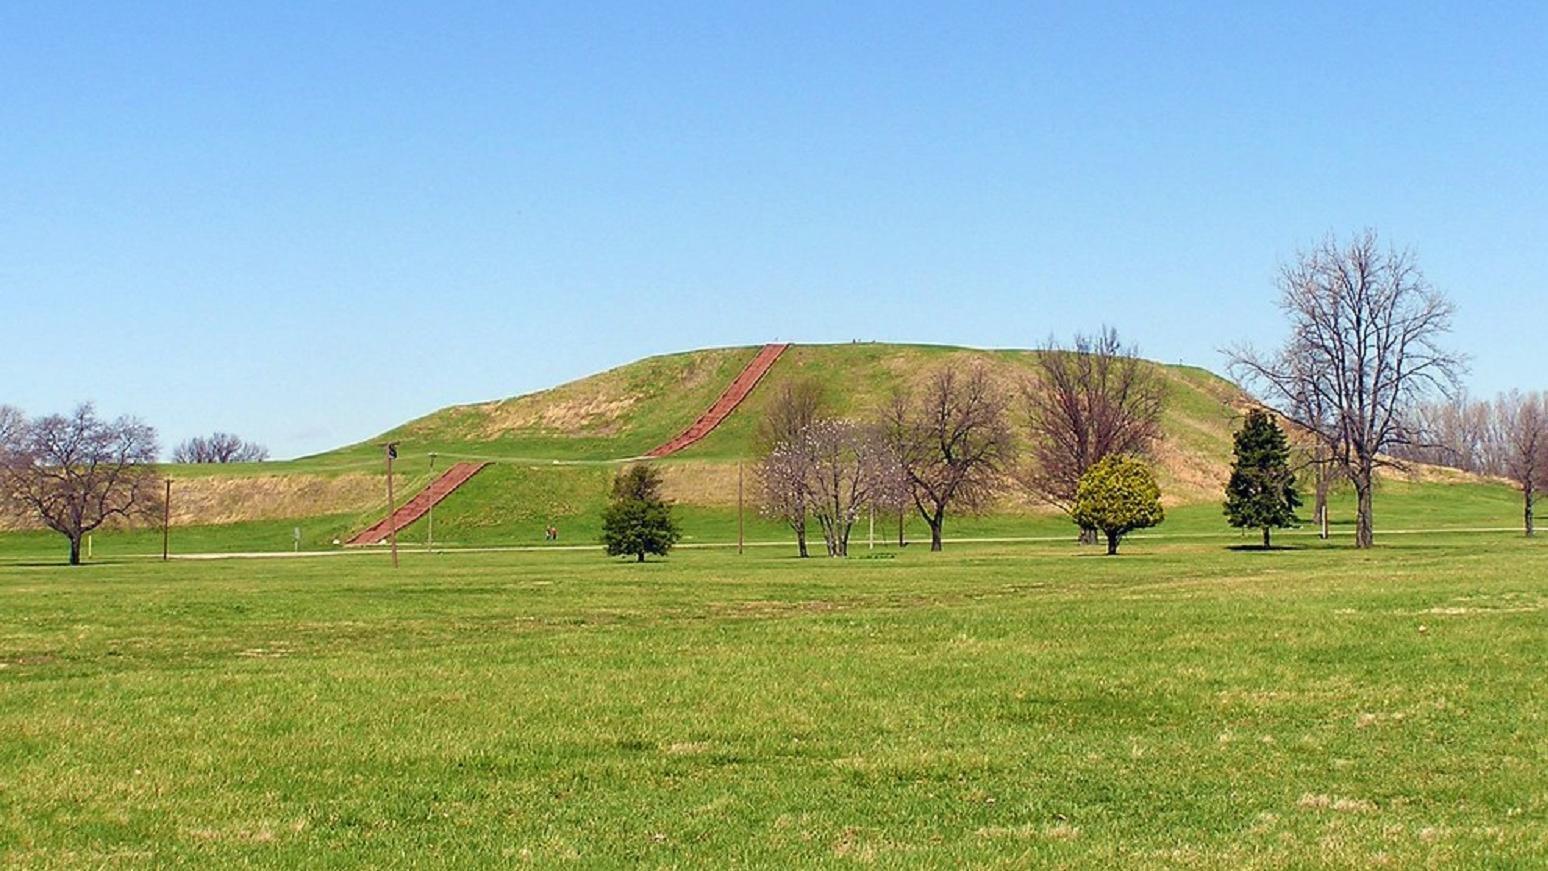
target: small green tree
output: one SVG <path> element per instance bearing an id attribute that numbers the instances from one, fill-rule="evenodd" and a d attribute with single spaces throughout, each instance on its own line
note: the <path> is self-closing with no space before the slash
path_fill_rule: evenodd
<path id="1" fill-rule="evenodd" d="M 638 562 L 643 562 L 647 554 L 665 556 L 681 536 L 672 514 L 671 505 L 660 495 L 661 477 L 657 470 L 645 464 L 636 464 L 621 471 L 614 480 L 610 505 L 604 510 L 602 542 L 609 556 L 634 555 Z"/>
<path id="2" fill-rule="evenodd" d="M 1246 529 L 1261 529 L 1264 549 L 1270 548 L 1272 529 L 1288 527 L 1300 523 L 1294 510 L 1302 504 L 1295 486 L 1294 474 L 1290 466 L 1290 447 L 1286 435 L 1269 414 L 1259 409 L 1253 409 L 1248 414 L 1243 426 L 1235 435 L 1233 470 L 1227 485 L 1224 512 L 1231 526 Z"/>
<path id="3" fill-rule="evenodd" d="M 1113 454 L 1101 459 L 1082 476 L 1078 485 L 1072 518 L 1079 527 L 1099 530 L 1106 538 L 1108 555 L 1116 555 L 1122 537 L 1135 530 L 1156 526 L 1164 520 L 1159 488 L 1148 465 L 1133 456 Z"/>

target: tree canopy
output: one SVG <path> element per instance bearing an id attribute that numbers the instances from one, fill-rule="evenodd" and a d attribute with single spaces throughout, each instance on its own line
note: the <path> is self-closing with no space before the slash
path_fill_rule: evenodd
<path id="1" fill-rule="evenodd" d="M 1098 530 L 1106 537 L 1108 555 L 1117 554 L 1120 540 L 1134 530 L 1156 526 L 1164 520 L 1164 511 L 1160 501 L 1159 487 L 1148 465 L 1140 459 L 1128 455 L 1114 454 L 1104 458 L 1091 467 L 1079 482 L 1072 518 L 1077 525 Z"/>
<path id="2" fill-rule="evenodd" d="M 27 421 L 13 411 L 0 414 L 0 436 L 0 502 L 23 514 L 29 514 L 70 541 L 70 564 L 79 564 L 83 537 L 108 522 L 152 514 L 161 505 L 155 463 L 158 450 L 154 428 L 128 416 L 109 421 L 99 418 L 90 403 L 79 405 L 70 415 L 50 415 Z"/>
<path id="3" fill-rule="evenodd" d="M 611 502 L 604 511 L 602 541 L 609 556 L 635 556 L 638 562 L 644 562 L 647 554 L 665 556 L 679 539 L 681 534 L 672 513 L 672 507 L 661 495 L 661 477 L 659 471 L 647 464 L 636 464 L 621 471 L 613 481 Z"/>

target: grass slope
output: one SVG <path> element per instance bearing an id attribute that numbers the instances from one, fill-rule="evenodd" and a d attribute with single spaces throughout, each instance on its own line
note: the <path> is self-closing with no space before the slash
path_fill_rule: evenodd
<path id="1" fill-rule="evenodd" d="M 1234 553 L 1218 544 L 1138 542 L 1119 560 L 1086 556 L 1070 545 L 969 547 L 842 563 L 697 550 L 640 566 L 571 553 L 406 556 L 398 573 L 371 558 L 109 564 L 74 571 L 0 564 L 0 863 L 18 867 L 202 865 L 325 866 L 576 864 L 590 867 L 896 865 L 943 867 L 1080 867 L 1539 866 L 1548 860 L 1548 681 L 1540 654 L 1548 623 L 1548 549 L 1510 535 L 1395 540 L 1372 553 L 1321 545 L 1283 553 Z"/>

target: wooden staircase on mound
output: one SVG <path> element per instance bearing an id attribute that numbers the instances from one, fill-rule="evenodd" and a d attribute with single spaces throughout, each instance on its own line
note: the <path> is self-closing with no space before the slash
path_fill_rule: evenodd
<path id="1" fill-rule="evenodd" d="M 489 464 L 484 462 L 459 462 L 452 466 L 428 486 L 380 521 L 346 541 L 347 546 L 373 545 L 382 543 L 394 532 L 406 528 L 422 517 L 434 506 Z"/>
<path id="2" fill-rule="evenodd" d="M 654 458 L 664 457 L 688 447 L 706 436 L 737 408 L 790 345 L 785 343 L 764 345 L 750 363 L 743 369 L 709 408 L 688 428 L 670 440 L 648 452 L 646 456 Z"/>

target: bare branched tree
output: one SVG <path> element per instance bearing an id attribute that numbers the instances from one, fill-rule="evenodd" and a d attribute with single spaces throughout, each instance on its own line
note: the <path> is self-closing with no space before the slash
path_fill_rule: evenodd
<path id="1" fill-rule="evenodd" d="M 812 458 L 807 483 L 809 505 L 823 532 L 828 554 L 831 558 L 847 556 L 848 542 L 854 523 L 887 487 L 891 465 L 889 454 L 882 438 L 873 428 L 848 422 L 820 419 L 813 422 L 802 435 L 802 451 Z"/>
<path id="2" fill-rule="evenodd" d="M 757 445 L 765 452 L 771 452 L 777 445 L 793 443 L 807 427 L 823 415 L 827 405 L 826 394 L 821 382 L 810 378 L 801 378 L 780 383 L 766 408 L 757 433 Z"/>
<path id="3" fill-rule="evenodd" d="M 172 461 L 176 463 L 213 463 L 217 464 L 247 462 L 261 462 L 269 457 L 268 449 L 259 444 L 246 441 L 231 433 L 216 432 L 207 437 L 193 437 L 179 444 L 173 451 Z"/>
<path id="4" fill-rule="evenodd" d="M 1480 474 L 1492 474 L 1489 452 L 1495 407 L 1487 402 L 1474 400 L 1460 394 L 1449 399 L 1422 403 L 1417 406 L 1406 423 L 1404 442 L 1393 447 L 1392 454 L 1400 459 L 1454 468 Z"/>
<path id="5" fill-rule="evenodd" d="M 1366 231 L 1344 244 L 1330 237 L 1283 268 L 1279 278 L 1280 306 L 1290 322 L 1291 334 L 1281 351 L 1265 357 L 1246 347 L 1231 352 L 1231 371 L 1289 416 L 1311 405 L 1326 411 L 1324 421 L 1301 421 L 1325 444 L 1329 458 L 1347 475 L 1357 494 L 1357 547 L 1373 544 L 1373 492 L 1376 468 L 1396 463 L 1387 452 L 1409 440 L 1405 425 L 1414 407 L 1430 396 L 1454 391 L 1465 361 L 1440 344 L 1450 328 L 1453 308 L 1449 300 L 1427 282 L 1411 253 L 1381 249 L 1374 231 Z"/>
<path id="6" fill-rule="evenodd" d="M 0 405 L 0 462 L 2 462 L 6 453 L 16 447 L 18 439 L 26 422 L 24 416 L 20 410 L 12 406 L 6 405 Z"/>
<path id="7" fill-rule="evenodd" d="M 803 440 L 804 433 L 820 418 L 826 403 L 822 384 L 814 379 L 804 378 L 781 383 L 766 408 L 756 436 L 757 444 L 765 456 L 756 470 L 762 514 L 787 522 L 796 536 L 799 556 L 808 557 L 807 526 L 809 515 L 807 479 L 814 461 Z"/>
<path id="8" fill-rule="evenodd" d="M 798 434 L 790 439 L 779 442 L 760 463 L 756 471 L 761 512 L 766 516 L 778 519 L 789 525 L 796 536 L 799 557 L 808 557 L 807 528 L 810 512 L 807 483 L 814 461 Z"/>
<path id="9" fill-rule="evenodd" d="M 11 438 L 0 468 L 0 491 L 9 505 L 21 509 L 70 540 L 70 564 L 78 565 L 83 537 L 110 520 L 154 512 L 160 504 L 154 463 L 158 452 L 154 429 L 132 418 L 123 417 L 111 422 L 98 419 L 91 404 L 82 404 L 70 416 L 50 415 L 24 423 Z"/>
<path id="10" fill-rule="evenodd" d="M 1522 491 L 1524 503 L 1524 530 L 1527 537 L 1535 534 L 1535 501 L 1537 493 L 1548 488 L 1548 396 L 1538 392 L 1523 393 L 1513 392 L 1501 395 L 1493 404 L 1487 441 L 1485 470 L 1516 482 Z"/>
<path id="11" fill-rule="evenodd" d="M 1110 454 L 1147 455 L 1159 435 L 1166 388 L 1154 368 L 1139 358 L 1136 349 L 1123 346 L 1115 329 L 1105 328 L 1095 336 L 1077 335 L 1073 347 L 1065 348 L 1051 338 L 1038 357 L 1036 377 L 1024 382 L 1021 390 L 1032 454 L 1020 477 L 1024 486 L 1035 496 L 1069 513 L 1073 511 L 1078 482 L 1093 465 Z M 1095 530 L 1082 530 L 1082 542 L 1095 543 Z"/>
<path id="12" fill-rule="evenodd" d="M 911 500 L 931 530 L 931 551 L 942 550 L 942 532 L 947 511 L 973 512 L 984 508 L 997 495 L 1012 458 L 1012 441 L 1006 421 L 1005 399 L 983 365 L 974 365 L 963 371 L 949 363 L 935 370 L 918 396 L 897 392 L 884 414 L 884 436 L 908 481 Z"/>

